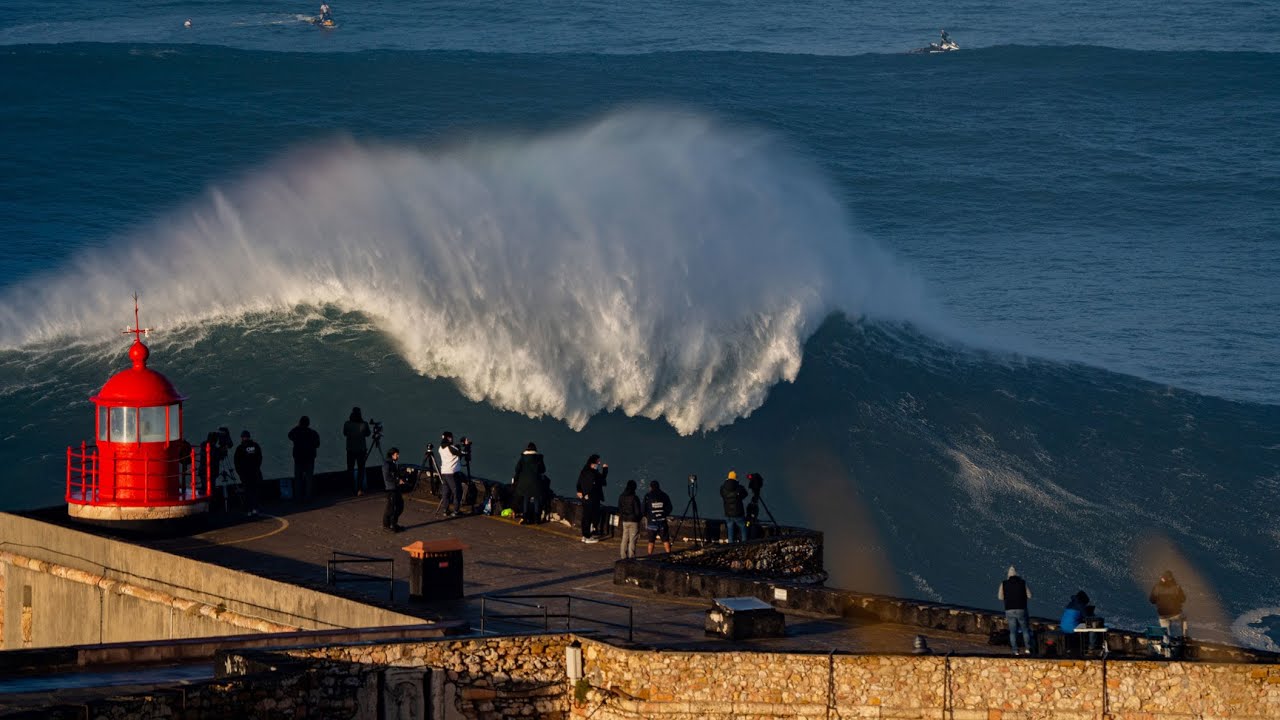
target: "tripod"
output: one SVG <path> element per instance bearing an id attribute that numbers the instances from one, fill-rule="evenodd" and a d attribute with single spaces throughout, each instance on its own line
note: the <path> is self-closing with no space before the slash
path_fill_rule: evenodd
<path id="1" fill-rule="evenodd" d="M 372 439 L 372 444 L 367 450 L 361 466 L 358 470 L 362 475 L 360 484 L 358 488 L 367 484 L 367 463 L 371 456 L 374 449 L 378 451 L 383 468 L 385 465 L 385 457 L 381 446 L 382 432 L 382 424 L 371 420 L 369 424 L 373 426 Z"/>
<path id="2" fill-rule="evenodd" d="M 672 539 L 679 539 L 681 530 L 686 519 L 692 519 L 695 530 L 694 543 L 699 546 L 703 544 L 705 539 L 705 530 L 702 526 L 697 503 L 697 479 L 695 474 L 689 477 L 688 494 L 689 499 L 684 511 L 681 515 Z"/>
<path id="3" fill-rule="evenodd" d="M 219 474 L 214 478 L 213 483 L 215 487 L 221 490 L 223 502 L 223 512 L 229 512 L 230 508 L 230 495 L 233 490 L 238 497 L 239 504 L 244 505 L 243 487 L 233 469 L 228 468 L 220 470 Z"/>
<path id="4" fill-rule="evenodd" d="M 771 523 L 778 526 L 778 524 L 767 505 L 760 494 L 755 494 L 751 500 L 751 504 L 756 504 L 761 508 L 763 508 Z"/>

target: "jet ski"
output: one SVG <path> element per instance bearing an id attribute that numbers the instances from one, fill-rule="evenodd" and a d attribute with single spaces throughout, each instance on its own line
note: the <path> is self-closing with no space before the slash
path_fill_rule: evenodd
<path id="1" fill-rule="evenodd" d="M 955 51 L 960 49 L 959 45 L 948 37 L 944 40 L 937 42 L 932 42 L 927 46 L 910 51 L 911 54 L 932 54 L 950 52 Z"/>

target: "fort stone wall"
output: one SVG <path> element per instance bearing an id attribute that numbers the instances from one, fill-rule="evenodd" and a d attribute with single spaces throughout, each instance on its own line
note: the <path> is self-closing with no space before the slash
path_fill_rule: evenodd
<path id="1" fill-rule="evenodd" d="M 770 653 L 765 651 L 677 652 L 615 646 L 589 638 L 560 634 L 351 644 L 280 651 L 234 651 L 220 656 L 221 678 L 188 686 L 180 693 L 156 693 L 143 697 L 105 699 L 73 708 L 46 708 L 44 717 L 107 717 L 131 720 L 154 717 L 191 718 L 369 718 L 419 717 L 482 720 L 510 717 L 565 719 L 772 720 L 776 718 L 881 718 L 935 720 L 1197 720 L 1220 718 L 1259 720 L 1280 717 L 1280 665 L 1130 660 L 1055 660 L 1034 658 Z M 568 678 L 565 651 L 574 642 L 582 648 L 584 678 L 576 683 Z"/>

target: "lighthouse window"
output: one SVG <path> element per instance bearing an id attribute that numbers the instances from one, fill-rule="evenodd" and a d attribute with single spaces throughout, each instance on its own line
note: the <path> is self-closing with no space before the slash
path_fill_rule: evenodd
<path id="1" fill-rule="evenodd" d="M 108 408 L 104 407 L 98 407 L 98 418 L 97 439 L 100 441 L 109 441 L 109 427 Z"/>
<path id="2" fill-rule="evenodd" d="M 140 437 L 140 442 L 164 442 L 166 429 L 166 407 L 145 407 L 139 409 Z"/>
<path id="3" fill-rule="evenodd" d="M 181 437 L 180 418 L 180 405 L 175 404 L 168 407 L 168 417 L 169 427 L 168 438 L 171 442 Z"/>
<path id="4" fill-rule="evenodd" d="M 110 411 L 110 442 L 131 442 L 136 439 L 137 421 L 136 409 L 127 407 L 112 407 Z"/>

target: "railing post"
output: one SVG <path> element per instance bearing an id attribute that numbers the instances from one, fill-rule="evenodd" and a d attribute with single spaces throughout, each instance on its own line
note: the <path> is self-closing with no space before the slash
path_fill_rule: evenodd
<path id="1" fill-rule="evenodd" d="M 66 456 L 66 481 L 65 502 L 71 502 L 71 478 L 72 474 L 71 470 L 72 452 L 71 446 L 68 446 Z"/>

